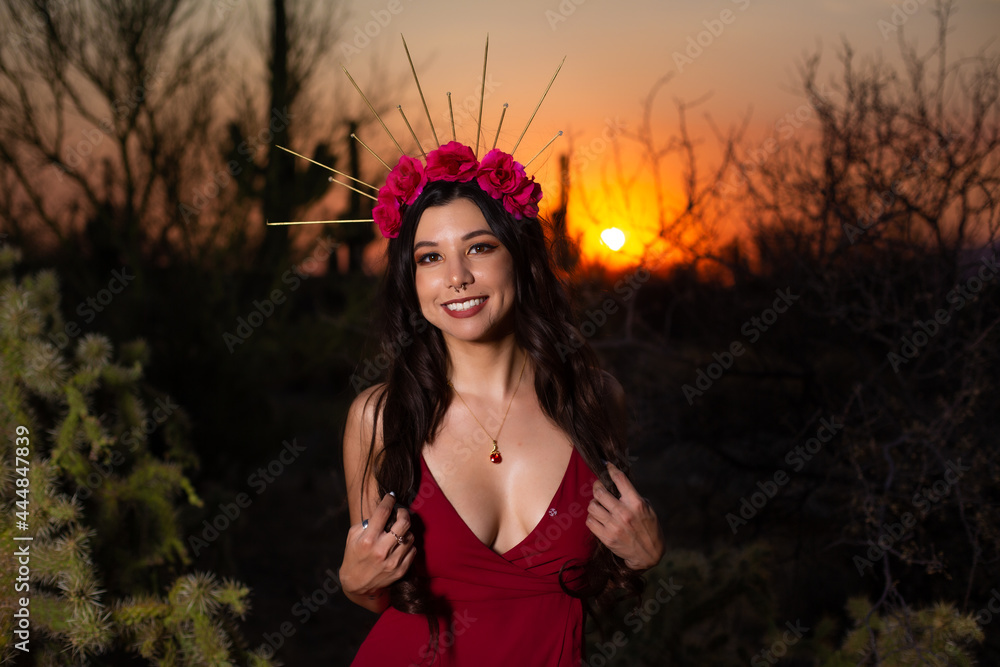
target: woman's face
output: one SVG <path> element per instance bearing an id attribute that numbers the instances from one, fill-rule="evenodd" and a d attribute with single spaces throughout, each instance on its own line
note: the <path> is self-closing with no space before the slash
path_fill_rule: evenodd
<path id="1" fill-rule="evenodd" d="M 493 233 L 478 206 L 468 199 L 460 198 L 445 205 L 427 208 L 419 220 L 414 239 L 413 255 L 416 268 L 415 276 L 416 292 L 424 317 L 446 337 L 464 341 L 479 341 L 494 340 L 512 331 L 512 319 L 515 294 L 515 279 L 511 255 Z"/>

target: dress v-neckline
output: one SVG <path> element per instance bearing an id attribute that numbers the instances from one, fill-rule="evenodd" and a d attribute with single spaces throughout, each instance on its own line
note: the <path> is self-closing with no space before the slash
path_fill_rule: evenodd
<path id="1" fill-rule="evenodd" d="M 500 557 L 509 562 L 507 556 L 527 542 L 536 532 L 549 514 L 550 510 L 562 491 L 574 463 L 574 458 L 579 454 L 573 446 L 570 458 L 559 484 L 551 499 L 550 499 L 542 516 L 524 538 L 508 550 L 502 553 L 498 552 L 489 545 L 483 542 L 467 524 L 442 489 L 427 464 L 422 451 L 420 457 L 424 469 L 457 520 L 472 539 L 492 554 Z"/>

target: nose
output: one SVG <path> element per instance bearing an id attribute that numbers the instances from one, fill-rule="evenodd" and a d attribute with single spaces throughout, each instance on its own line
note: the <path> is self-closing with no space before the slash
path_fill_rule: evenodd
<path id="1" fill-rule="evenodd" d="M 467 263 L 467 259 L 464 255 L 460 254 L 458 256 L 445 260 L 449 262 L 447 275 L 449 279 L 449 286 L 457 290 L 466 285 L 474 283 L 474 277 Z"/>

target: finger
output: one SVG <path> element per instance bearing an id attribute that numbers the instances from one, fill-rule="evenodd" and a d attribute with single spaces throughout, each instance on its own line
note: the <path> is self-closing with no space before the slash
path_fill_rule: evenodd
<path id="1" fill-rule="evenodd" d="M 395 570 L 394 574 L 397 578 L 402 577 L 409 568 L 415 557 L 417 552 L 416 547 L 412 547 L 406 555 L 404 556 Z"/>
<path id="2" fill-rule="evenodd" d="M 410 514 L 406 508 L 401 507 L 396 510 L 396 517 L 395 521 L 391 527 L 392 531 L 403 538 L 411 526 Z"/>
<path id="3" fill-rule="evenodd" d="M 348 534 L 348 541 L 357 541 L 364 540 L 368 536 L 372 535 L 373 531 L 370 530 L 371 526 L 371 518 L 369 518 L 367 528 L 365 526 L 365 521 L 364 519 L 356 524 L 352 525 L 349 529 Z"/>
<path id="4" fill-rule="evenodd" d="M 392 541 L 387 543 L 386 556 L 395 555 L 406 550 L 409 546 L 413 544 L 415 537 L 412 532 L 401 532 L 402 527 L 396 522 L 388 531 L 384 533 L 384 537 Z M 401 507 L 400 512 L 406 512 Z"/>
<path id="5" fill-rule="evenodd" d="M 646 503 L 645 499 L 641 497 L 633 484 L 623 472 L 612 464 L 609 464 L 608 473 L 616 485 L 620 495 L 619 501 L 623 504 L 619 511 L 627 508 L 634 512 L 642 511 Z"/>
<path id="6" fill-rule="evenodd" d="M 636 490 L 626 475 L 618 468 L 613 463 L 609 463 L 607 467 L 608 472 L 611 479 L 618 488 L 619 492 L 623 498 L 628 494 L 631 495 L 638 495 Z"/>
<path id="7" fill-rule="evenodd" d="M 596 500 L 592 500 L 588 505 L 588 514 L 594 518 L 602 524 L 607 524 L 612 518 L 612 513 L 607 510 L 601 503 Z"/>
<path id="8" fill-rule="evenodd" d="M 398 572 L 401 564 L 415 549 L 414 543 L 404 540 L 402 546 L 394 541 L 392 550 L 384 560 L 382 564 L 384 571 L 391 574 Z"/>
<path id="9" fill-rule="evenodd" d="M 607 535 L 607 528 L 596 518 L 591 513 L 586 519 L 585 524 L 590 531 L 603 543 L 607 545 L 608 536 Z"/>
<path id="10" fill-rule="evenodd" d="M 361 522 L 353 525 L 349 528 L 348 535 L 348 541 L 350 541 L 357 538 L 364 530 Z"/>
<path id="11" fill-rule="evenodd" d="M 599 504 L 609 512 L 613 513 L 620 510 L 620 500 L 613 495 L 600 481 L 596 481 L 594 487 L 593 500 Z"/>
<path id="12" fill-rule="evenodd" d="M 380 554 L 382 561 L 387 561 L 392 558 L 395 553 L 403 546 L 391 532 L 382 532 L 376 543 L 376 551 Z M 399 538 L 404 538 L 401 534 Z"/>
<path id="13" fill-rule="evenodd" d="M 374 530 L 377 534 L 385 530 L 386 523 L 390 515 L 395 502 L 395 497 L 390 493 L 384 496 L 378 504 L 369 520 L 369 524 L 367 530 Z"/>
<path id="14" fill-rule="evenodd" d="M 415 549 L 415 537 L 411 534 L 404 538 L 401 544 L 397 542 L 396 543 L 391 552 L 389 558 L 391 561 L 393 567 L 397 567 L 403 558 L 404 558 Z"/>

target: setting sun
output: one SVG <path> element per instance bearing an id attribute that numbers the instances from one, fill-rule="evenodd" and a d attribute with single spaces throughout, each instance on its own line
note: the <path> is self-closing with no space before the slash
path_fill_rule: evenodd
<path id="1" fill-rule="evenodd" d="M 624 232 L 616 227 L 611 227 L 604 230 L 601 234 L 601 241 L 613 251 L 617 251 L 625 244 L 625 236 Z"/>
<path id="2" fill-rule="evenodd" d="M 582 262 L 598 264 L 613 270 L 631 270 L 643 263 L 649 270 L 660 270 L 680 258 L 678 249 L 666 242 L 660 234 L 660 214 L 657 207 L 659 203 L 652 186 L 647 183 L 633 183 L 627 192 L 617 191 L 595 171 L 579 175 L 568 208 L 568 234 L 579 243 Z M 663 201 L 668 218 L 679 204 L 669 195 L 664 195 Z"/>

